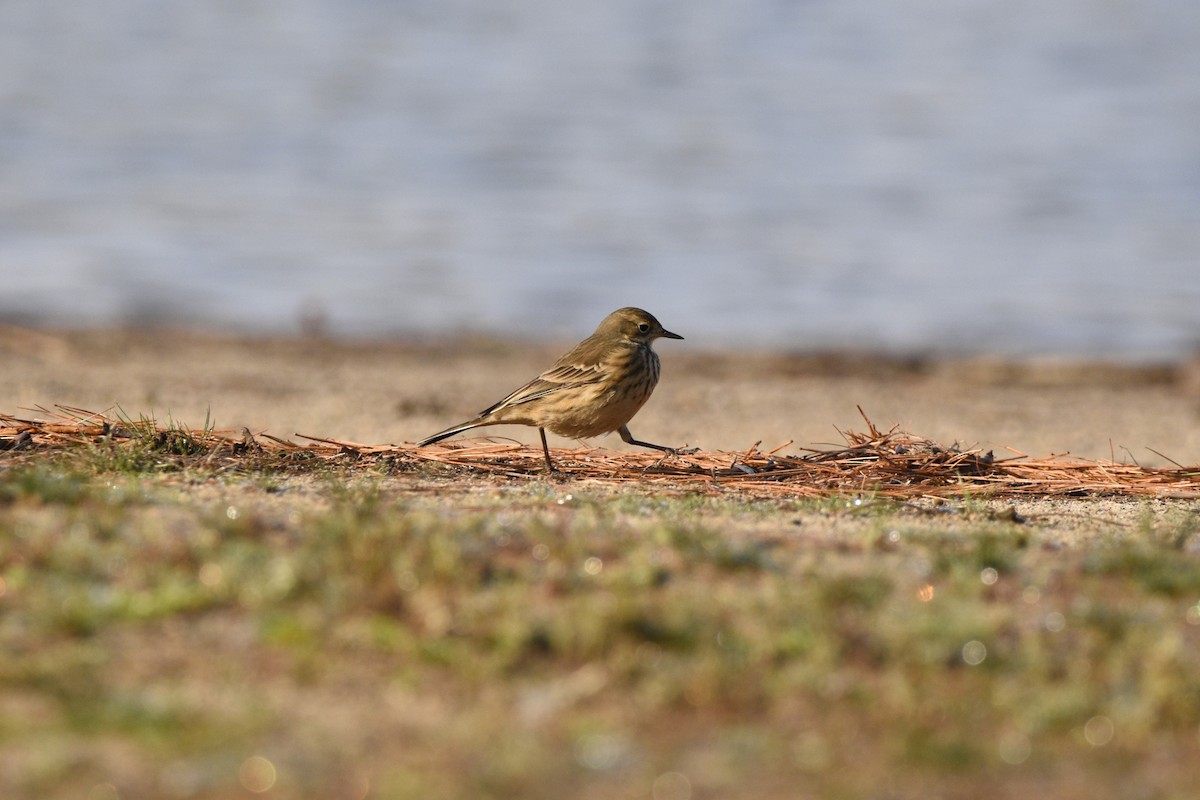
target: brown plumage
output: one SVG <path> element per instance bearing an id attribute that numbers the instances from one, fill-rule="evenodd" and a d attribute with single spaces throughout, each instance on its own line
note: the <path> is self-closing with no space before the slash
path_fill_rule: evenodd
<path id="1" fill-rule="evenodd" d="M 675 449 L 634 439 L 626 425 L 651 395 L 659 377 L 660 363 L 650 344 L 657 338 L 683 339 L 680 335 L 665 330 L 651 314 L 639 308 L 626 307 L 609 314 L 600 324 L 594 333 L 561 357 L 551 368 L 480 413 L 476 418 L 439 432 L 421 441 L 418 446 L 424 446 L 476 427 L 501 424 L 519 424 L 538 427 L 548 470 L 554 469 L 548 450 L 545 429 L 571 438 L 586 438 L 614 431 L 627 443 L 673 453 Z"/>

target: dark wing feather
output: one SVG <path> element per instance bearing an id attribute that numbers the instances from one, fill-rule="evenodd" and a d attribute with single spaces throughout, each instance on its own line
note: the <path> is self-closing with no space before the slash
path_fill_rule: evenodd
<path id="1" fill-rule="evenodd" d="M 606 375 L 599 364 L 584 365 L 561 362 L 480 413 L 481 418 L 505 407 L 514 406 L 533 401 L 560 390 L 600 382 Z"/>

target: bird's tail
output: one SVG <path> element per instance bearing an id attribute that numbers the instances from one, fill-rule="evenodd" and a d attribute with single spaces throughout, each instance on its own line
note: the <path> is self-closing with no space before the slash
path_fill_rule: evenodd
<path id="1" fill-rule="evenodd" d="M 496 423 L 475 419 L 451 427 L 430 436 L 417 443 L 417 447 L 422 447 L 442 440 L 471 429 Z"/>

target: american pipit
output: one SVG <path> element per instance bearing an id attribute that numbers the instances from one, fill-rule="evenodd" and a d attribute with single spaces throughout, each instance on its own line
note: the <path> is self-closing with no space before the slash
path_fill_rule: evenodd
<path id="1" fill-rule="evenodd" d="M 553 470 L 545 433 L 546 428 L 557 434 L 574 438 L 585 438 L 616 431 L 626 443 L 673 453 L 676 449 L 634 439 L 627 424 L 651 395 L 659 377 L 660 361 L 650 344 L 657 338 L 683 339 L 680 335 L 665 330 L 654 316 L 639 308 L 627 307 L 613 312 L 604 319 L 593 334 L 557 360 L 554 366 L 479 414 L 476 418 L 437 433 L 421 441 L 418 446 L 424 446 L 476 427 L 501 424 L 519 424 L 538 427 L 548 470 Z"/>

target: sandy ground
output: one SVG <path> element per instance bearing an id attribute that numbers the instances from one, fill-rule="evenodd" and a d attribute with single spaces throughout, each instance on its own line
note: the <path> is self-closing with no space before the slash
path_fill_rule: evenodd
<path id="1" fill-rule="evenodd" d="M 1197 501 L 1115 497 L 1058 499 L 1022 497 L 1017 502 L 1000 498 L 985 504 L 919 501 L 886 506 L 884 515 L 855 513 L 854 498 L 840 498 L 827 504 L 779 504 L 765 514 L 719 508 L 703 521 L 729 540 L 743 537 L 763 545 L 789 565 L 782 570 L 708 572 L 709 556 L 696 568 L 723 609 L 714 621 L 762 611 L 793 595 L 779 587 L 793 576 L 820 576 L 820 586 L 835 587 L 901 564 L 901 587 L 929 573 L 928 560 L 940 553 L 955 558 L 960 546 L 968 571 L 946 579 L 946 598 L 965 598 L 965 603 L 940 605 L 947 629 L 997 631 L 995 652 L 1003 653 L 1015 631 L 1035 631 L 1025 640 L 1037 653 L 984 671 L 965 672 L 954 666 L 959 660 L 921 662 L 922 656 L 900 656 L 876 664 L 870 656 L 850 656 L 850 666 L 813 686 L 838 688 L 862 680 L 868 693 L 853 695 L 842 689 L 789 689 L 775 707 L 733 705 L 712 711 L 680 709 L 664 723 L 659 710 L 638 712 L 642 699 L 660 690 L 624 695 L 619 676 L 577 701 L 569 688 L 579 675 L 622 675 L 631 668 L 615 665 L 643 648 L 615 647 L 616 656 L 604 656 L 580 670 L 574 656 L 556 661 L 541 652 L 527 675 L 523 666 L 480 693 L 474 669 L 441 668 L 436 658 L 414 658 L 415 646 L 364 645 L 385 631 L 415 630 L 409 635 L 469 641 L 470 636 L 428 633 L 430 623 L 412 621 L 448 617 L 455 599 L 434 589 L 392 628 L 363 627 L 367 621 L 393 614 L 365 601 L 342 612 L 315 612 L 317 595 L 307 594 L 266 605 L 215 607 L 211 612 L 187 610 L 144 622 L 100 616 L 100 632 L 80 639 L 80 655 L 74 655 L 58 628 L 43 642 L 35 625 L 10 625 L 9 637 L 31 635 L 35 644 L 13 646 L 41 687 L 50 686 L 69 700 L 78 691 L 98 722 L 96 729 L 55 720 L 56 702 L 18 681 L 3 701 L 44 727 L 29 749 L 18 740 L 7 759 L 20 767 L 0 772 L 0 786 L 19 787 L 0 794 L 19 797 L 21 787 L 36 786 L 30 797 L 116 796 L 158 796 L 175 786 L 233 786 L 234 794 L 214 788 L 207 796 L 245 796 L 233 777 L 246 754 L 270 752 L 290 784 L 275 789 L 276 795 L 301 781 L 332 786 L 347 773 L 360 783 L 367 775 L 385 785 L 395 767 L 407 786 L 451 786 L 462 764 L 463 786 L 472 786 L 494 773 L 509 781 L 555 785 L 566 773 L 545 756 L 576 731 L 606 730 L 605 725 L 650 754 L 643 763 L 675 764 L 673 752 L 681 753 L 680 768 L 722 787 L 723 765 L 710 778 L 700 764 L 747 764 L 762 776 L 760 796 L 792 796 L 798 785 L 790 772 L 778 779 L 758 743 L 793 735 L 796 742 L 853 741 L 856 752 L 883 753 L 859 779 L 863 785 L 885 772 L 901 795 L 908 789 L 965 798 L 979 792 L 967 783 L 983 779 L 995 784 L 997 796 L 1064 796 L 1061 787 L 1084 786 L 1072 796 L 1094 796 L 1109 776 L 1118 776 L 1124 786 L 1186 785 L 1194 759 L 1194 709 L 1187 704 L 1194 627 L 1190 626 L 1194 581 L 1185 575 L 1195 551 Z M 766 449 L 794 439 L 790 449 L 840 443 L 837 428 L 863 430 L 859 404 L 880 428 L 896 423 L 911 433 L 944 442 L 1001 449 L 1007 446 L 1037 456 L 1066 452 L 1085 457 L 1135 459 L 1146 466 L 1168 464 L 1148 447 L 1185 464 L 1200 464 L 1200 367 L 1193 365 L 1136 368 L 1076 363 L 1010 363 L 987 360 L 892 360 L 874 357 L 694 352 L 688 342 L 661 341 L 664 374 L 659 389 L 631 427 L 638 436 L 653 441 L 739 451 L 761 440 Z M 312 338 L 254 338 L 182 331 L 127 331 L 69 332 L 0 328 L 0 412 L 38 417 L 34 407 L 61 404 L 103 412 L 118 408 L 130 416 L 151 415 L 199 427 L 210 414 L 220 429 L 263 431 L 287 438 L 299 433 L 369 443 L 410 442 L 472 415 L 550 364 L 571 341 L 538 346 L 475 339 L 418 343 L 351 343 Z M 257 588 L 263 562 L 286 567 L 282 575 L 319 567 L 321 576 L 335 575 L 346 596 L 371 596 L 370 591 L 344 587 L 380 583 L 387 571 L 371 570 L 372 577 L 358 576 L 354 559 L 310 567 L 296 557 L 329 558 L 331 544 L 321 545 L 321 537 L 281 535 L 301 528 L 305 510 L 323 508 L 330 496 L 328 476 L 290 475 L 285 490 L 269 490 L 254 475 L 195 481 L 172 473 L 155 477 L 155 506 L 132 505 L 119 509 L 130 536 L 95 535 L 88 543 L 90 565 L 80 574 L 50 575 L 42 595 L 50 620 L 68 605 L 57 593 L 81 583 L 74 597 L 112 596 L 107 584 L 145 551 L 152 571 L 143 573 L 149 586 L 177 586 L 198 563 L 198 576 L 226 564 L 233 579 Z M 475 516 L 504 502 L 528 511 L 531 519 L 560 515 L 567 527 L 577 513 L 582 521 L 591 518 L 587 497 L 640 491 L 637 483 L 555 482 L 536 476 L 517 479 L 464 476 L 457 472 L 389 475 L 378 487 L 384 498 L 424 491 L 415 501 L 455 508 Z M 975 728 L 982 719 L 1002 743 L 1006 730 L 1021 732 L 1013 696 L 1040 704 L 1029 720 L 1083 714 L 1072 733 L 1054 731 L 1064 722 L 1046 723 L 1045 744 L 1031 740 L 1038 751 L 1024 771 L 964 766 L 945 758 L 905 756 L 899 741 L 921 725 L 956 737 L 958 730 L 970 731 L 970 741 L 984 741 Z M 1164 536 L 1188 535 L 1180 551 L 1147 548 L 1146 561 L 1130 560 L 1126 577 L 1087 573 L 1088 550 L 1072 555 L 1069 550 L 1127 535 L 1144 537 L 1148 514 L 1165 524 L 1153 529 Z M 1003 578 L 994 593 L 969 579 L 969 570 L 978 568 L 983 545 L 968 544 L 962 535 L 1008 528 L 1004 510 L 1018 512 L 1035 547 L 1004 545 L 1021 566 Z M 847 620 L 827 634 L 829 642 L 903 641 L 902 636 L 934 653 L 948 634 L 921 633 L 920 622 L 905 635 L 864 627 L 866 617 L 850 611 L 825 616 Z M 172 741 L 174 713 L 218 724 L 228 716 L 235 740 L 224 753 L 193 755 L 189 741 Z M 487 602 L 520 610 L 582 601 L 579 590 L 560 590 L 526 570 L 519 581 L 505 581 L 503 590 L 527 591 L 516 600 Z M 75 528 L 62 522 L 72 510 L 35 500 L 14 509 L 10 517 L 57 537 Z M 411 539 L 399 538 L 376 551 L 382 535 L 404 530 L 368 517 L 363 524 L 374 537 L 358 557 L 391 564 Z M 563 696 L 560 722 L 512 725 L 526 697 Z M 1081 745 L 1092 720 L 1116 721 L 1120 737 L 1110 756 L 1066 743 L 1069 734 Z M 190 542 L 214 541 L 191 562 L 164 544 L 135 549 L 181 530 L 205 534 L 185 537 Z M 1054 609 L 1070 610 L 1072 632 L 1055 651 L 1039 631 Z M 149 738 L 130 722 L 140 708 L 153 710 L 144 716 L 168 721 L 143 730 L 170 732 Z M 696 675 L 708 675 L 723 660 L 711 650 L 698 650 Z M 246 527 L 230 527 L 232 547 L 213 534 L 220 518 L 249 520 Z M 1182 597 L 1145 587 L 1162 578 L 1185 581 Z M 957 691 L 941 706 L 920 699 L 924 686 Z M 829 712 L 832 722 L 800 723 L 810 701 Z M 489 430 L 533 444 L 537 431 L 516 427 Z M 915 610 L 910 600 L 879 616 L 881 626 L 894 625 L 900 609 Z M 1014 688 L 1020 663 L 1028 663 L 1029 690 Z M 964 717 L 962 697 L 992 698 Z M 120 699 L 119 705 L 96 701 L 94 685 Z M 463 569 L 461 592 L 483 591 Z M 600 547 L 615 548 L 605 530 L 590 534 Z M 1146 768 L 1101 769 L 1105 758 Z M 855 775 L 846 780 L 811 773 L 833 785 L 855 786 Z M 1112 719 L 1089 710 L 1092 696 L 1099 710 L 1112 700 Z M 615 450 L 628 448 L 613 435 L 596 442 Z M 580 544 L 575 534 L 562 537 L 576 553 L 594 544 Z M 605 717 L 597 708 L 603 703 L 622 710 L 623 716 Z M 127 591 L 149 596 L 139 579 L 128 581 Z M 519 747 L 489 752 L 499 736 Z M 1066 684 L 1091 680 L 1095 685 L 1076 694 Z M 635 564 L 652 564 L 649 548 L 630 560 Z M 865 698 L 877 698 L 880 711 L 863 713 Z M 840 760 L 802 770 L 841 770 Z M 436 652 L 489 654 L 485 645 L 476 650 L 430 650 Z M 613 778 L 586 796 L 598 796 L 616 784 Z M 761 621 L 741 620 L 745 630 L 763 630 Z M 658 550 L 684 559 L 677 547 L 654 545 Z M 944 545 L 929 531 L 955 532 Z M 749 605 L 730 602 L 749 588 Z M 82 556 L 74 555 L 56 564 L 74 566 Z M 817 652 L 835 652 L 833 643 L 814 646 Z M 381 516 L 407 506 L 384 504 Z M 654 770 L 639 791 L 648 797 Z M 700 594 L 668 595 L 687 603 Z M 446 514 L 446 532 L 455 532 L 455 520 Z M 624 577 L 612 586 L 642 586 Z M 1053 765 L 1046 753 L 1061 754 L 1064 761 Z M 646 777 L 640 765 L 628 784 Z M 657 518 L 637 516 L 645 526 L 657 524 Z M 1172 711 L 1171 697 L 1182 698 L 1179 712 Z M 578 508 L 570 504 L 573 491 L 584 501 Z M 779 674 L 797 674 L 794 660 Z M 287 641 L 271 630 L 295 631 Z M 895 528 L 881 537 L 880 520 Z M 1178 556 L 1181 572 L 1165 568 Z M 623 562 L 614 548 L 611 570 Z M 988 745 L 972 744 L 989 760 Z M 821 589 L 834 599 L 846 590 Z M 82 530 L 108 530 L 104 521 Z M 344 534 L 348 543 L 361 533 L 356 529 Z M 479 765 L 504 764 L 490 773 Z M 968 585 L 953 588 L 965 573 Z M 905 714 L 925 721 L 910 724 Z M 1029 587 L 1040 588 L 1030 601 Z M 838 703 L 843 694 L 854 703 Z M 1028 751 L 1032 742 L 1019 738 Z"/>
<path id="2" fill-rule="evenodd" d="M 853 354 L 708 353 L 694 351 L 686 341 L 660 341 L 663 375 L 655 395 L 630 426 L 636 436 L 650 441 L 715 450 L 742 450 L 760 441 L 766 450 L 793 439 L 791 450 L 842 443 L 837 429 L 864 429 L 858 406 L 882 429 L 892 425 L 942 443 L 1019 451 L 1034 456 L 1062 453 L 1157 466 L 1200 464 L 1200 369 L 1196 363 L 1145 367 L 1054 361 L 1017 362 L 989 359 L 895 359 Z M 468 418 L 542 370 L 573 342 L 543 345 L 476 339 L 422 342 L 350 342 L 313 338 L 259 338 L 173 330 L 49 331 L 0 326 L 0 410 L 20 416 L 37 406 L 68 405 L 96 411 L 112 409 L 200 426 L 210 413 L 218 428 L 264 432 L 289 439 L 297 433 L 374 444 L 409 442 Z M 481 432 L 535 443 L 536 430 L 506 425 Z M 615 450 L 627 448 L 616 435 L 591 442 Z M 554 446 L 573 446 L 569 440 L 551 441 Z"/>

